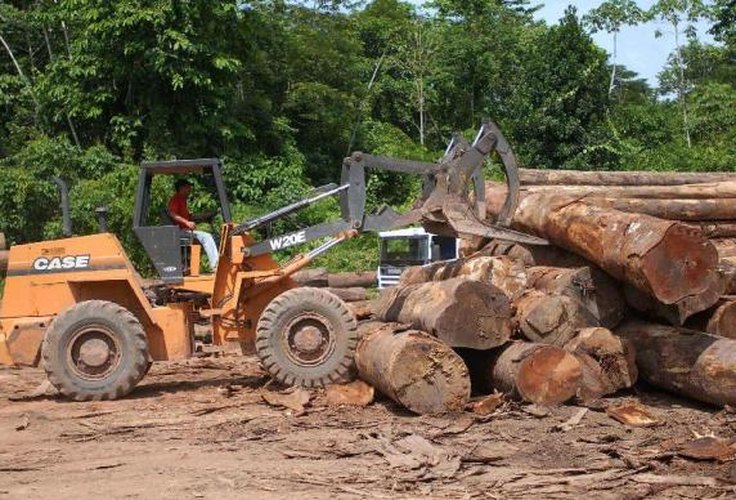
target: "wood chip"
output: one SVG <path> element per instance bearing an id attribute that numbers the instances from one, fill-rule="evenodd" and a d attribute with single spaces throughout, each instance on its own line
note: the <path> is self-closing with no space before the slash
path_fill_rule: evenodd
<path id="1" fill-rule="evenodd" d="M 287 393 L 283 393 L 273 392 L 265 390 L 261 392 L 261 396 L 265 402 L 272 406 L 286 408 L 292 410 L 298 414 L 304 413 L 305 407 L 311 399 L 310 393 L 306 390 L 302 388 L 297 388 L 292 391 Z"/>
<path id="2" fill-rule="evenodd" d="M 356 380 L 347 384 L 333 384 L 327 387 L 326 392 L 327 401 L 329 405 L 337 406 L 344 405 L 364 407 L 372 403 L 374 399 L 375 391 L 372 386 L 361 380 Z"/>
<path id="3" fill-rule="evenodd" d="M 605 411 L 610 417 L 619 422 L 634 427 L 651 427 L 660 423 L 653 415 L 649 408 L 636 401 L 626 402 L 621 404 L 609 406 Z"/>
<path id="4" fill-rule="evenodd" d="M 651 473 L 643 473 L 633 476 L 631 479 L 636 482 L 651 484 L 658 484 L 684 486 L 710 486 L 712 487 L 719 486 L 718 480 L 712 477 L 700 476 L 668 475 L 659 475 Z"/>
<path id="5" fill-rule="evenodd" d="M 571 417 L 566 422 L 554 426 L 554 429 L 564 432 L 568 432 L 569 431 L 576 426 L 579 425 L 582 420 L 587 413 L 589 408 L 581 408 Z"/>
<path id="6" fill-rule="evenodd" d="M 470 408 L 472 412 L 478 415 L 485 416 L 490 415 L 504 403 L 504 399 L 503 394 L 497 392 L 484 398 L 470 403 Z"/>
<path id="7" fill-rule="evenodd" d="M 728 440 L 721 438 L 711 436 L 707 436 L 692 440 L 684 444 L 677 452 L 681 456 L 697 460 L 709 460 L 726 461 L 736 456 L 736 440 Z"/>
<path id="8" fill-rule="evenodd" d="M 15 426 L 15 430 L 18 431 L 22 431 L 28 428 L 30 423 L 29 417 L 28 414 L 24 414 L 20 423 Z"/>

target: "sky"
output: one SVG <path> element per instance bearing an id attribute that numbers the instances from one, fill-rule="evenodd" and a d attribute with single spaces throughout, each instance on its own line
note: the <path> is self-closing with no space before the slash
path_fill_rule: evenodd
<path id="1" fill-rule="evenodd" d="M 618 63 L 622 64 L 648 80 L 652 86 L 657 84 L 657 75 L 666 63 L 668 56 L 675 48 L 674 33 L 665 23 L 649 23 L 644 25 L 622 28 L 618 38 Z M 545 20 L 549 24 L 554 24 L 562 17 L 567 6 L 574 5 L 581 16 L 601 4 L 604 0 L 538 0 L 538 4 L 545 4 L 536 14 L 536 18 Z M 592 36 L 597 44 L 611 54 L 613 50 L 613 37 L 606 33 L 598 33 Z M 706 34 L 707 26 L 704 22 L 699 27 L 699 38 L 705 42 L 712 42 L 712 37 Z M 655 0 L 638 0 L 639 8 L 649 9 Z M 658 28 L 664 35 L 660 38 L 655 38 L 655 32 Z"/>

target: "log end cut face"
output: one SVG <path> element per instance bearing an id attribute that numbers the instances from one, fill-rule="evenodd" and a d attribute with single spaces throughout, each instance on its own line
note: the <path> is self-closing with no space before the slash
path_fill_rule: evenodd
<path id="1" fill-rule="evenodd" d="M 460 356 L 448 349 L 436 340 L 424 337 L 421 342 L 394 354 L 400 362 L 396 364 L 392 382 L 395 388 L 396 399 L 410 411 L 420 414 L 437 414 L 461 412 L 469 401 L 471 390 L 470 378 L 467 367 Z"/>
<path id="2" fill-rule="evenodd" d="M 554 405 L 563 403 L 575 396 L 582 380 L 582 366 L 575 356 L 559 348 L 552 346 L 543 346 L 522 360 L 519 369 L 519 373 L 516 386 L 521 397 L 526 401 L 538 404 Z"/>
<path id="3" fill-rule="evenodd" d="M 653 293 L 662 302 L 666 304 L 674 304 L 688 297 L 706 292 L 714 286 L 719 280 L 716 270 L 718 265 L 718 254 L 715 248 L 696 230 L 680 224 L 674 224 L 669 228 L 660 242 L 650 251 L 642 257 L 642 269 L 649 282 Z"/>

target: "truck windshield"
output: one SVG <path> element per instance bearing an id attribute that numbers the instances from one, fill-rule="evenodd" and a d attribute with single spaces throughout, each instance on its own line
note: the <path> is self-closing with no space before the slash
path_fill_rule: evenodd
<path id="1" fill-rule="evenodd" d="M 380 243 L 381 249 L 381 264 L 400 265 L 425 264 L 428 260 L 428 253 L 427 236 L 419 236 L 415 237 L 392 237 L 382 239 Z"/>

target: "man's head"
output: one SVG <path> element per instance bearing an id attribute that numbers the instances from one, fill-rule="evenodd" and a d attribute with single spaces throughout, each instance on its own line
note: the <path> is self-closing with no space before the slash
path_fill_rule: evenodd
<path id="1" fill-rule="evenodd" d="M 174 187 L 177 194 L 180 194 L 186 197 L 191 193 L 192 187 L 191 182 L 186 179 L 178 179 L 175 183 Z"/>

